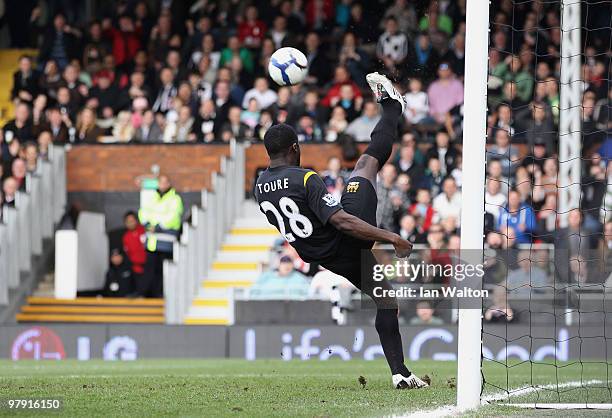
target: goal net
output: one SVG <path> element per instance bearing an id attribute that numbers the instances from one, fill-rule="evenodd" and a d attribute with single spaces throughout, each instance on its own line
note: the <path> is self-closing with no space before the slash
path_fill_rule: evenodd
<path id="1" fill-rule="evenodd" d="M 612 41 L 612 2 L 591 0 L 530 1 L 504 0 L 490 3 L 487 98 L 487 140 L 484 209 L 485 273 L 484 286 L 491 290 L 492 297 L 483 302 L 482 316 L 481 401 L 506 403 L 534 408 L 612 408 L 612 180 L 612 85 L 610 81 Z M 466 86 L 466 116 L 469 111 Z M 471 138 L 464 136 L 464 147 Z"/>

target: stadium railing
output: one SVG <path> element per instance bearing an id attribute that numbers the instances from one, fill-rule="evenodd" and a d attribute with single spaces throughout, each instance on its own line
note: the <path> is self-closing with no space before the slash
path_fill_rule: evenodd
<path id="1" fill-rule="evenodd" d="M 21 272 L 29 272 L 32 267 L 32 256 L 41 255 L 43 248 L 43 240 L 52 238 L 54 229 L 63 216 L 66 204 L 66 163 L 64 147 L 52 146 L 49 150 L 49 160 L 39 159 L 36 172 L 27 174 L 25 191 L 19 191 L 16 195 L 14 208 L 6 206 L 2 208 L 3 212 L 2 221 L 0 225 L 0 305 L 6 305 L 9 301 L 9 290 L 19 287 Z"/>
<path id="2" fill-rule="evenodd" d="M 211 191 L 202 190 L 201 208 L 195 205 L 191 208 L 191 221 L 183 223 L 183 231 L 180 241 L 174 244 L 173 259 L 164 261 L 164 284 L 165 314 L 167 324 L 182 324 L 194 297 L 198 295 L 202 280 L 211 266 L 214 257 L 231 225 L 241 209 L 245 194 L 245 145 L 232 141 L 230 145 L 230 157 L 221 157 L 220 172 L 212 174 Z M 233 312 L 233 306 L 228 311 Z M 234 320 L 230 317 L 230 324 Z M 234 301 L 232 296 L 230 302 Z"/>

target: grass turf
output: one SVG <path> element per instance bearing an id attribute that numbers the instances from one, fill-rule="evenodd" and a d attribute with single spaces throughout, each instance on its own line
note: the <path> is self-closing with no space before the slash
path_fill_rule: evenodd
<path id="1" fill-rule="evenodd" d="M 62 416 L 219 416 L 308 416 L 377 416 L 421 411 L 454 404 L 456 393 L 453 380 L 456 373 L 456 362 L 420 361 L 412 366 L 419 375 L 428 374 L 432 380 L 432 388 L 415 391 L 399 391 L 391 388 L 390 378 L 385 361 L 302 361 L 260 360 L 249 362 L 242 360 L 140 360 L 132 362 L 75 361 L 67 360 L 59 362 L 0 361 L 0 399 L 57 398 L 63 400 Z M 527 384 L 549 384 L 558 381 L 580 381 L 580 376 L 605 381 L 587 390 L 579 387 L 562 389 L 560 396 L 556 390 L 543 391 L 535 395 L 512 397 L 511 402 L 533 402 L 539 397 L 540 402 L 582 402 L 587 399 L 593 403 L 612 402 L 608 384 L 606 364 L 597 363 L 582 365 L 567 364 L 562 367 L 534 366 L 529 363 L 511 364 L 509 369 L 503 365 L 486 362 L 485 375 L 488 382 L 485 393 L 500 393 L 499 387 L 521 387 Z M 496 404 L 481 408 L 469 416 L 542 415 L 542 411 L 524 410 Z M 0 410 L 0 416 L 42 416 L 41 412 L 16 412 L 5 408 Z M 546 412 L 557 416 L 581 416 L 585 411 Z M 609 411 L 589 413 L 593 415 L 609 416 Z M 365 386 L 360 383 L 360 375 L 365 378 Z"/>

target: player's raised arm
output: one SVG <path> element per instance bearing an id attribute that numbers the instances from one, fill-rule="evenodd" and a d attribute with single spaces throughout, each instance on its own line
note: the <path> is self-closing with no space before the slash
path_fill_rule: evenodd
<path id="1" fill-rule="evenodd" d="M 399 235 L 389 231 L 375 227 L 355 216 L 349 214 L 342 209 L 337 211 L 329 218 L 329 222 L 337 229 L 342 232 L 353 237 L 366 241 L 378 241 L 387 243 L 391 243 L 394 247 L 398 257 L 407 257 L 410 253 L 412 249 L 412 245 L 409 241 L 402 239 Z"/>

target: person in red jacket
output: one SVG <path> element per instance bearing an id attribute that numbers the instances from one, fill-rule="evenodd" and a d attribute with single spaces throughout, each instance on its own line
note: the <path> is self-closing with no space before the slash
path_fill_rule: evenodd
<path id="1" fill-rule="evenodd" d="M 112 52 L 117 66 L 121 66 L 130 62 L 141 47 L 141 26 L 135 25 L 132 19 L 129 15 L 123 15 L 119 17 L 119 29 L 112 27 L 110 19 L 105 19 L 103 23 L 104 27 L 104 36 L 112 41 Z"/>
<path id="2" fill-rule="evenodd" d="M 353 98 L 357 101 L 362 101 L 362 94 L 360 89 L 356 83 L 350 79 L 350 74 L 345 66 L 339 66 L 335 69 L 334 78 L 329 87 L 326 96 L 320 101 L 323 106 L 329 107 L 336 104 L 343 105 L 338 101 L 342 98 L 340 93 L 342 86 L 349 85 L 353 90 Z"/>
<path id="3" fill-rule="evenodd" d="M 262 20 L 258 19 L 258 9 L 254 6 L 248 6 L 245 12 L 245 17 L 238 27 L 238 36 L 243 45 L 250 49 L 255 49 L 259 48 L 264 38 L 267 31 L 266 25 Z"/>
<path id="4" fill-rule="evenodd" d="M 146 253 L 144 245 L 146 232 L 144 227 L 139 222 L 138 217 L 135 212 L 129 211 L 124 216 L 124 222 L 126 230 L 122 238 L 123 247 L 124 251 L 131 263 L 134 280 L 136 282 L 139 280 L 144 272 L 144 265 L 146 261 Z"/>

